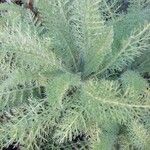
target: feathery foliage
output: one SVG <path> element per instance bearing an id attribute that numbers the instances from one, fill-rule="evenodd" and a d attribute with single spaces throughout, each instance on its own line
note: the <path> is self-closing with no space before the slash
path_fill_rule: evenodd
<path id="1" fill-rule="evenodd" d="M 148 0 L 144 2 L 140 0 L 125 1 L 119 0 L 53 0 L 37 0 L 33 3 L 38 15 L 34 16 L 33 12 L 12 3 L 0 4 L 0 148 L 7 147 L 14 143 L 22 149 L 31 150 L 46 149 L 44 150 L 59 149 L 72 149 L 117 150 L 117 146 L 123 149 L 137 149 L 148 150 L 150 145 L 150 91 L 148 75 L 150 74 L 149 48 L 150 46 L 150 18 L 148 14 L 150 5 Z"/>

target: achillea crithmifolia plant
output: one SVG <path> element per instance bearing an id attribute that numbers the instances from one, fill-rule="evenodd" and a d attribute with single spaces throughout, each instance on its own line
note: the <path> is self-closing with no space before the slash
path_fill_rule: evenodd
<path id="1" fill-rule="evenodd" d="M 93 0 L 39 0 L 33 4 L 38 11 L 40 19 L 36 20 L 31 12 L 21 7 L 11 4 L 4 4 L 0 5 L 0 71 L 0 144 L 1 148 L 9 145 L 15 142 L 20 144 L 21 148 L 26 150 L 39 149 L 60 149 L 64 146 L 69 149 L 72 150 L 74 145 L 78 149 L 108 150 L 120 148 L 125 150 L 130 149 L 139 149 L 148 150 L 150 143 L 150 96 L 149 83 L 147 79 L 143 78 L 144 74 L 149 74 L 150 63 L 149 59 L 150 49 L 150 32 L 149 1 L 136 0 L 128 1 L 128 9 L 122 10 L 122 1 Z M 74 141 L 80 136 L 84 136 L 78 148 Z"/>

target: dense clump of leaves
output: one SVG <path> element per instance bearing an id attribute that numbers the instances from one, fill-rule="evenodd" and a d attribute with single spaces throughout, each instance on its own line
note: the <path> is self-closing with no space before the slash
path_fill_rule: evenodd
<path id="1" fill-rule="evenodd" d="M 144 76 L 150 73 L 150 63 L 149 59 L 150 49 L 150 32 L 149 1 L 137 0 L 127 1 L 129 6 L 123 10 L 122 0 L 45 0 L 44 0 L 35 1 L 34 5 L 38 13 L 38 18 L 34 17 L 34 14 L 28 10 L 10 3 L 0 5 L 0 148 L 9 146 L 11 144 L 20 145 L 21 149 L 31 150 L 43 149 L 47 150 L 56 149 L 87 149 L 100 150 L 123 149 L 139 149 L 148 150 L 150 143 L 150 94 L 149 81 Z"/>

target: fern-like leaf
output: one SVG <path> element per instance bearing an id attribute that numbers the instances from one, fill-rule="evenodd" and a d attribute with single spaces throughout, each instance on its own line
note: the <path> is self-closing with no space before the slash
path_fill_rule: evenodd
<path id="1" fill-rule="evenodd" d="M 141 56 L 144 51 L 148 50 L 149 46 L 149 41 L 148 43 L 150 36 L 150 24 L 148 23 L 146 23 L 146 24 L 138 29 L 137 29 L 132 33 L 128 39 L 123 41 L 122 44 L 120 51 L 118 52 L 113 53 L 112 56 L 111 61 L 107 63 L 105 67 L 98 72 L 97 74 L 101 74 L 105 72 L 107 69 L 112 71 L 117 70 L 123 71 L 121 70 L 125 69 L 123 68 L 135 61 L 135 58 Z"/>

